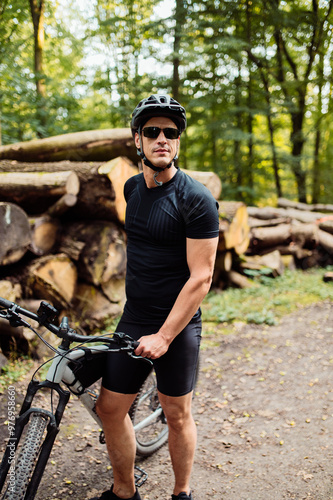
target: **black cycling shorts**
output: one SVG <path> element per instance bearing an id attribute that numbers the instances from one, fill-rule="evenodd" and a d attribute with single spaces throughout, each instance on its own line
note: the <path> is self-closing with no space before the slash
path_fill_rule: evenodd
<path id="1" fill-rule="evenodd" d="M 201 320 L 199 319 L 188 324 L 182 332 L 174 339 L 166 353 L 161 357 L 153 361 L 157 382 L 157 388 L 163 395 L 178 397 L 189 393 L 194 389 L 201 337 Z M 151 365 L 140 359 L 134 359 L 124 352 L 117 353 L 109 352 L 105 372 L 102 383 L 103 387 L 114 392 L 126 394 L 136 394 L 147 377 L 151 369 Z M 156 333 L 158 328 L 154 326 L 139 325 L 120 320 L 116 331 L 126 333 L 136 340 L 145 335 Z"/>

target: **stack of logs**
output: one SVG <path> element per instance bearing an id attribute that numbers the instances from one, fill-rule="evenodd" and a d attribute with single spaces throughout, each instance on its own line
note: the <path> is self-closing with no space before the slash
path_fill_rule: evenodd
<path id="1" fill-rule="evenodd" d="M 247 207 L 248 221 L 250 228 L 250 244 L 241 262 L 239 262 L 239 267 L 243 272 L 247 270 L 259 270 L 264 267 L 272 269 L 271 276 L 281 275 L 286 266 L 304 269 L 317 266 L 325 267 L 333 264 L 333 205 L 329 204 L 325 205 L 321 204 L 313 205 L 295 202 L 282 198 L 278 198 L 277 208 L 269 207 Z M 330 277 L 332 273 L 328 272 L 326 276 Z"/>

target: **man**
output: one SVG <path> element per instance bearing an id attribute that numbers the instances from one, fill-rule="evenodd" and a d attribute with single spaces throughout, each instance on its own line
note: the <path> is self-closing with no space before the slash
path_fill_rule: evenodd
<path id="1" fill-rule="evenodd" d="M 192 499 L 190 488 L 190 478 L 196 443 L 196 428 L 191 412 L 191 404 L 201 335 L 200 304 L 210 288 L 218 240 L 218 206 L 211 194 L 202 184 L 192 179 L 175 166 L 181 134 L 186 128 L 186 111 L 178 102 L 166 95 L 153 95 L 140 102 L 133 112 L 131 125 L 135 144 L 142 161 L 143 172 L 127 181 L 124 190 L 127 206 L 125 228 L 128 239 L 127 247 L 126 304 L 117 330 L 127 333 L 140 342 L 134 354 L 153 360 L 157 381 L 159 399 L 166 417 L 169 430 L 169 447 L 175 481 L 172 499 Z M 124 355 L 113 353 L 110 357 L 97 406 L 97 411 L 102 420 L 114 476 L 114 483 L 110 491 L 104 492 L 101 499 L 126 499 L 137 500 L 141 497 L 135 487 L 133 470 L 136 451 L 135 435 L 127 412 L 147 374 L 147 364 Z"/>

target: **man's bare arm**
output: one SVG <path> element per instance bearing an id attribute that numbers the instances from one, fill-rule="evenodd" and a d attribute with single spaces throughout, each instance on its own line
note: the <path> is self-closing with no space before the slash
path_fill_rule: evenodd
<path id="1" fill-rule="evenodd" d="M 218 237 L 210 239 L 187 239 L 187 261 L 190 272 L 190 277 L 180 292 L 166 320 L 160 329 L 156 334 L 145 336 L 140 339 L 140 345 L 135 352 L 137 354 L 154 359 L 163 355 L 167 350 L 172 341 L 185 327 L 189 322 L 199 307 L 202 301 L 210 289 L 214 268 L 218 241 Z"/>

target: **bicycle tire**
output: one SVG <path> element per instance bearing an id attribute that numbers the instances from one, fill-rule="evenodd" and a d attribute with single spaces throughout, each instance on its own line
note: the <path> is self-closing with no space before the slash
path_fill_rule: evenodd
<path id="1" fill-rule="evenodd" d="M 148 376 L 141 388 L 129 411 L 129 415 L 132 421 L 135 430 L 136 442 L 136 452 L 138 456 L 149 456 L 154 453 L 164 445 L 168 439 L 168 428 L 165 416 L 159 402 L 158 397 L 155 372 L 153 370 Z"/>
<path id="2" fill-rule="evenodd" d="M 15 483 L 14 492 L 12 487 L 8 486 L 1 500 L 24 500 L 31 476 L 33 472 L 44 436 L 44 434 L 48 421 L 47 417 L 39 413 L 32 413 L 27 424 L 27 431 L 22 444 L 21 449 L 17 458 L 15 468 Z"/>

